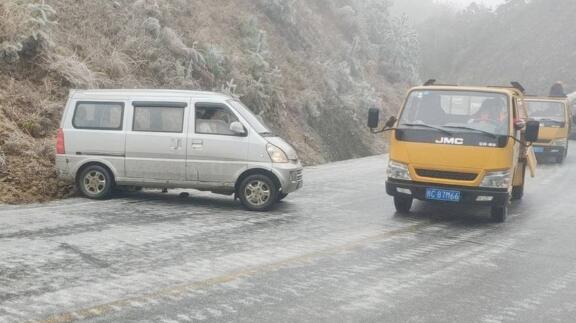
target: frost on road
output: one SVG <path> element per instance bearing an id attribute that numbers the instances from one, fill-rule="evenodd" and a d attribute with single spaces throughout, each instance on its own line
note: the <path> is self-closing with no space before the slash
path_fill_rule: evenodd
<path id="1" fill-rule="evenodd" d="M 565 166 L 543 165 L 538 178 L 528 183 L 527 200 L 513 205 L 511 220 L 505 224 L 492 224 L 485 209 L 417 203 L 414 214 L 404 217 L 395 215 L 391 199 L 385 195 L 385 161 L 382 156 L 306 169 L 306 188 L 290 197 L 271 213 L 252 213 L 244 211 L 230 198 L 193 192 L 191 197 L 182 199 L 176 191 L 166 195 L 150 192 L 129 194 L 102 202 L 74 199 L 42 205 L 0 207 L 0 322 L 36 321 L 41 322 L 187 322 L 191 321 L 224 322 L 324 322 L 347 321 L 368 322 L 531 322 L 572 321 L 576 315 L 576 218 L 571 204 L 576 177 L 571 157 Z"/>

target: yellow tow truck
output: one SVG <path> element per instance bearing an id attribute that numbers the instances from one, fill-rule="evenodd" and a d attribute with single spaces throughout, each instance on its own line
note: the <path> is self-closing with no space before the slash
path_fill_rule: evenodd
<path id="1" fill-rule="evenodd" d="M 540 122 L 540 135 L 538 140 L 534 145 L 534 151 L 537 156 L 553 157 L 557 163 L 563 163 L 568 153 L 570 136 L 572 131 L 573 118 L 570 103 L 567 97 L 527 97 L 526 103 L 529 120 L 536 120 Z"/>
<path id="2" fill-rule="evenodd" d="M 397 117 L 391 117 L 380 130 L 380 110 L 375 108 L 369 109 L 368 126 L 373 133 L 390 132 L 390 157 L 386 185 L 387 193 L 393 197 L 396 210 L 401 214 L 410 212 L 414 199 L 436 202 L 469 204 L 490 206 L 492 219 L 500 223 L 506 221 L 510 199 L 522 199 L 527 167 L 535 176 L 536 160 L 530 143 L 537 141 L 540 128 L 539 121 L 528 121 L 524 101 L 524 88 L 515 81 L 511 87 L 469 87 L 449 85 L 437 85 L 433 79 L 423 86 L 412 88 L 408 93 L 403 106 Z"/>

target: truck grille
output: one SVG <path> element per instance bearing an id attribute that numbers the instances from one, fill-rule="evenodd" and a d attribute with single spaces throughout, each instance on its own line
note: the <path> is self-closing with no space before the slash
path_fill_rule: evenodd
<path id="1" fill-rule="evenodd" d="M 550 143 L 552 140 L 548 139 L 539 139 L 537 142 L 537 143 L 546 144 Z"/>
<path id="2" fill-rule="evenodd" d="M 472 181 L 477 178 L 478 174 L 472 173 L 453 172 L 443 171 L 431 170 L 419 169 L 415 169 L 418 176 L 431 178 L 442 179 L 455 180 L 468 181 Z"/>

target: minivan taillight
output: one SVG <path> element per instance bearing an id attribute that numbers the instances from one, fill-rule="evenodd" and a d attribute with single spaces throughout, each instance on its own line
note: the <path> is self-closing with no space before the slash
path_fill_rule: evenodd
<path id="1" fill-rule="evenodd" d="M 64 133 L 62 128 L 59 128 L 57 134 L 56 153 L 57 154 L 61 155 L 65 154 L 65 150 Z"/>

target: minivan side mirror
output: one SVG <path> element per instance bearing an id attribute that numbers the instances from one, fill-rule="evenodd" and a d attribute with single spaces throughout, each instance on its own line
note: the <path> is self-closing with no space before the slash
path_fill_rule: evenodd
<path id="1" fill-rule="evenodd" d="M 526 141 L 531 142 L 535 142 L 538 140 L 540 128 L 540 122 L 538 121 L 528 121 L 526 124 L 526 128 L 525 135 Z"/>
<path id="2" fill-rule="evenodd" d="M 370 129 L 374 129 L 378 128 L 380 119 L 380 113 L 379 109 L 375 108 L 371 108 L 369 109 L 368 120 L 368 124 L 367 124 Z"/>
<path id="3" fill-rule="evenodd" d="M 229 128 L 235 135 L 240 136 L 244 136 L 248 133 L 247 132 L 245 128 L 240 122 L 236 121 L 231 123 Z"/>

